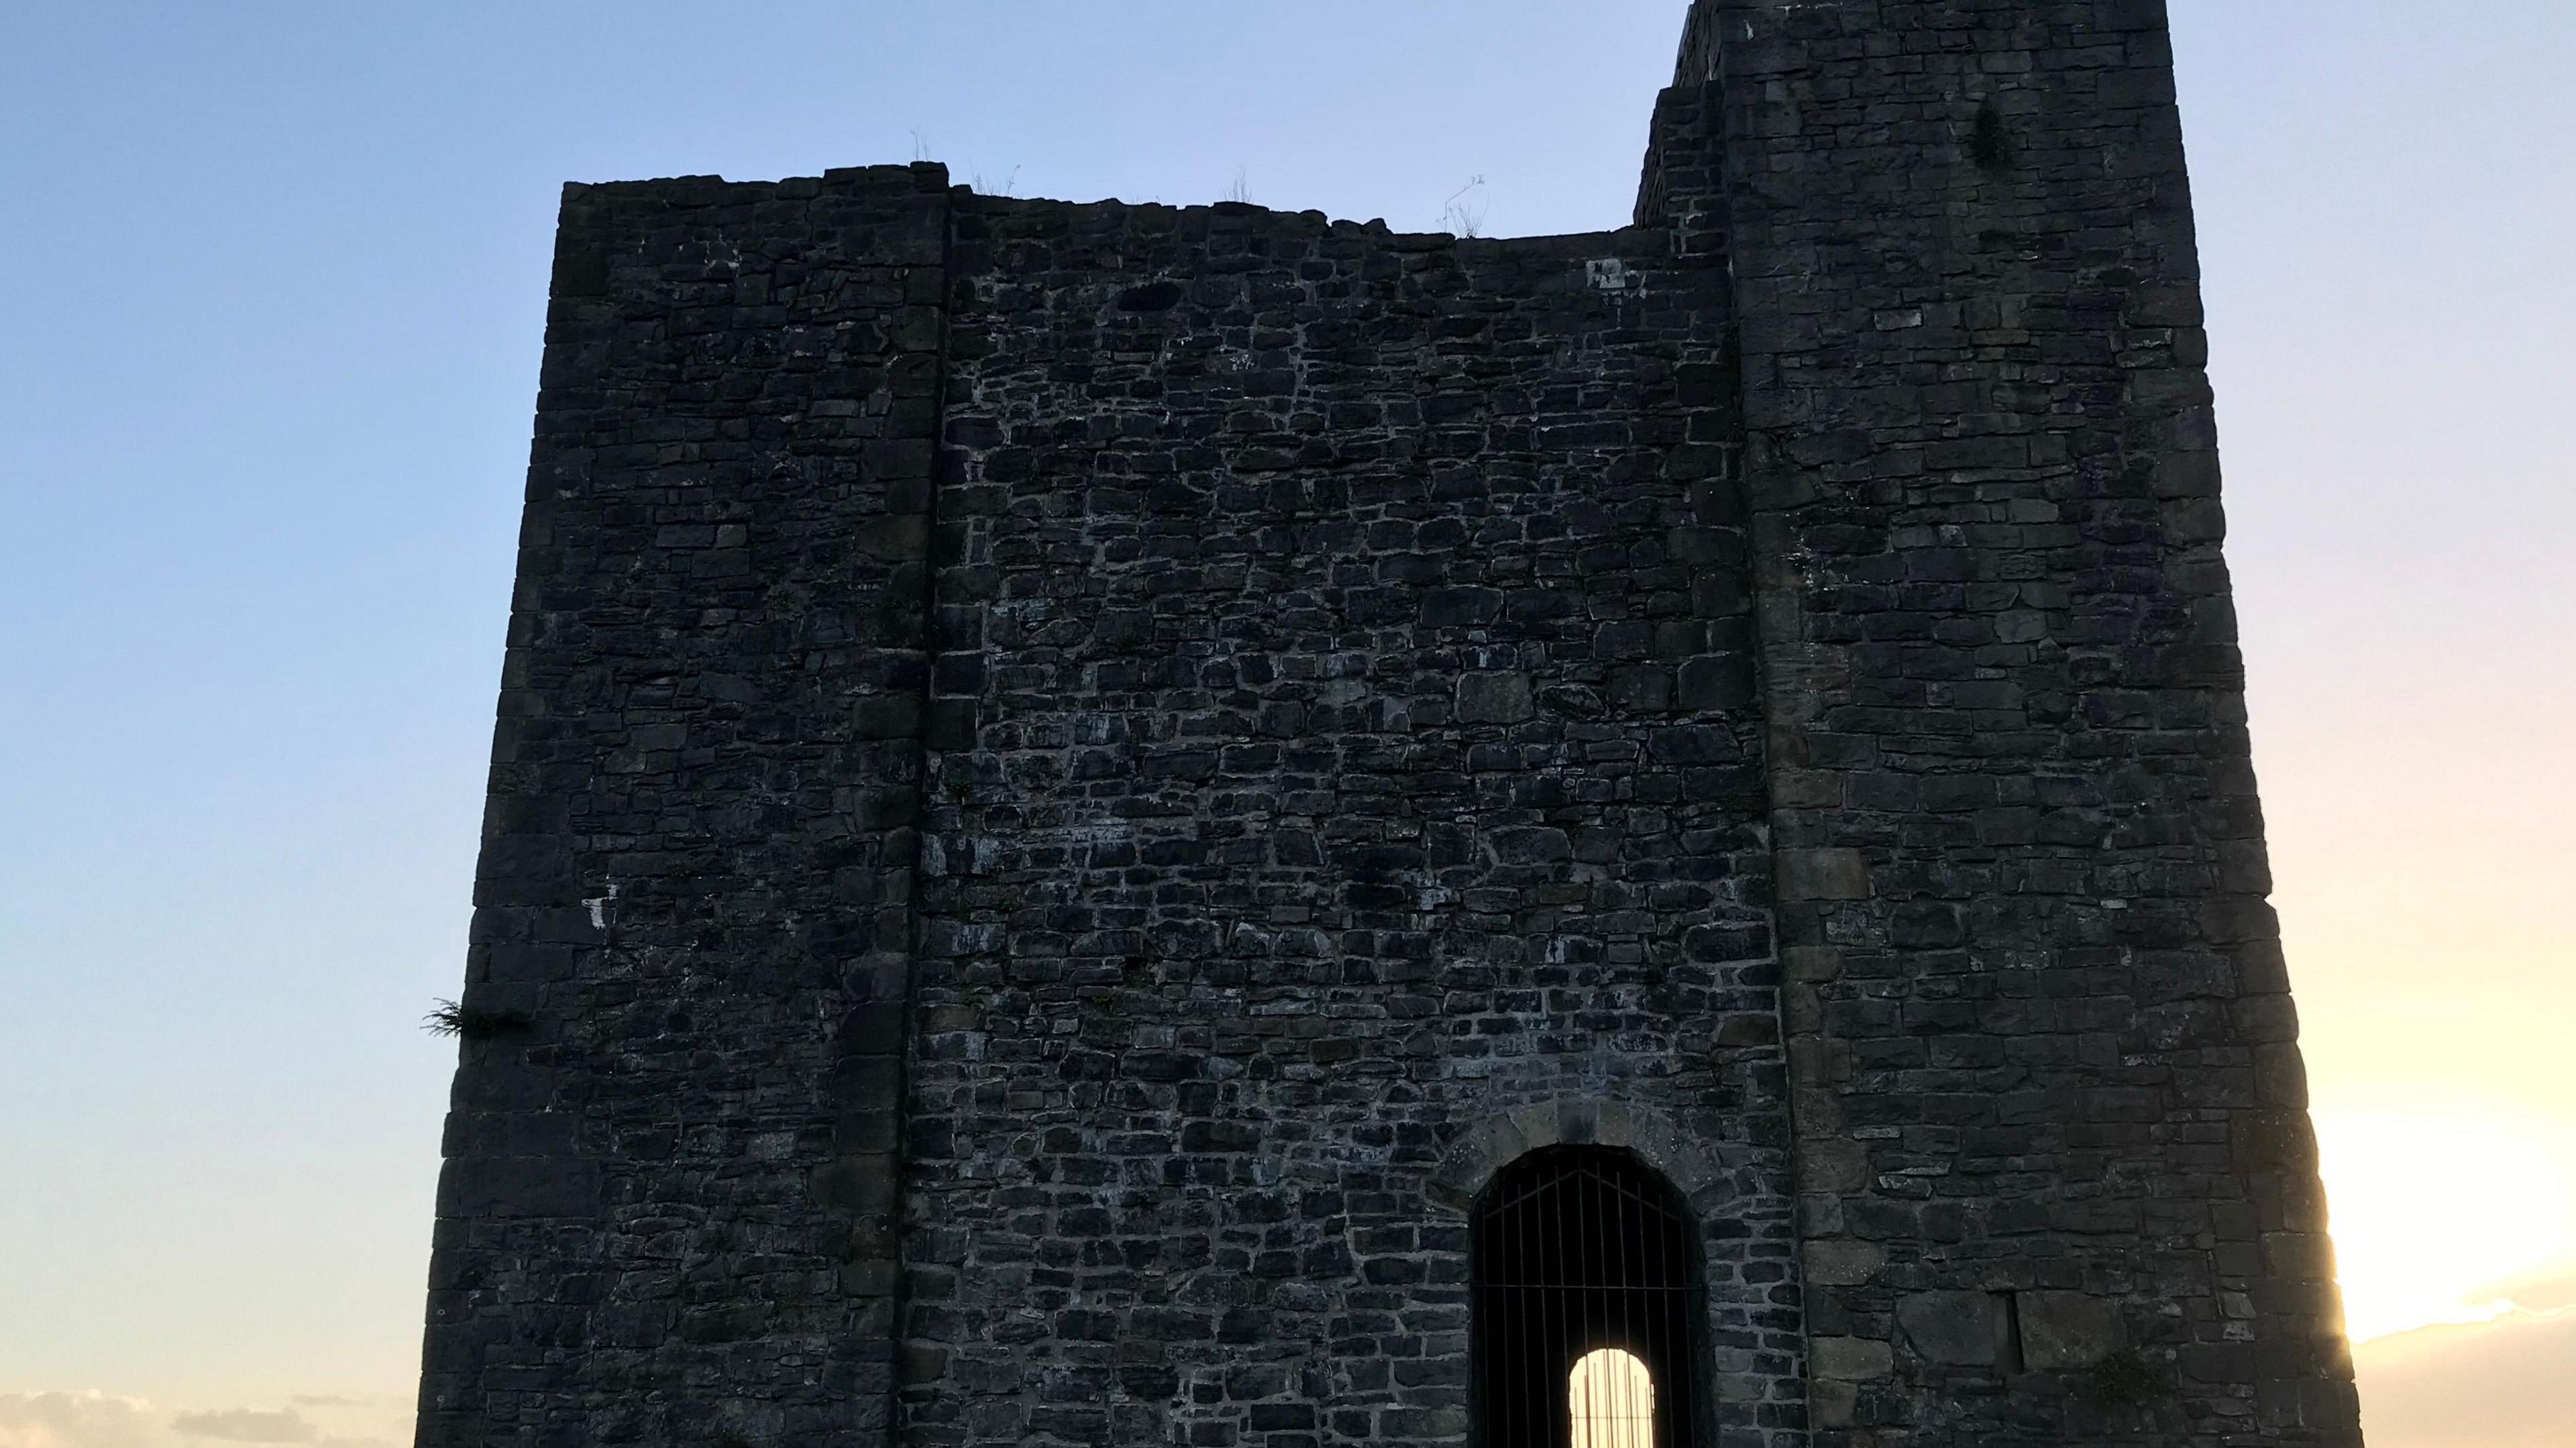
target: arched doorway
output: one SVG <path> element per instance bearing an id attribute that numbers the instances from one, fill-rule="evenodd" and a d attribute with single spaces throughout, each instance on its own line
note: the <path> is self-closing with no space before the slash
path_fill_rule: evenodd
<path id="1" fill-rule="evenodd" d="M 1701 1344 L 1705 1309 L 1696 1227 L 1677 1191 L 1626 1150 L 1562 1145 L 1533 1151 L 1503 1169 L 1475 1204 L 1471 1242 L 1476 1417 L 1481 1448 L 1698 1448 Z"/>

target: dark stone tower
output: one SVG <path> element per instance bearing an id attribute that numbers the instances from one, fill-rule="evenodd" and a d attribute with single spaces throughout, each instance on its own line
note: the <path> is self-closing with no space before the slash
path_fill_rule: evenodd
<path id="1" fill-rule="evenodd" d="M 1659 1432 L 1700 1446 L 2359 1443 L 2244 726 L 2184 161 L 2156 0 L 1701 0 L 1655 119 L 1635 224 L 1588 236 L 1469 242 L 1232 205 L 1182 210 L 985 198 L 920 165 L 758 185 L 698 178 L 566 192 L 435 1240 L 422 1445 L 1320 1444 L 1547 1441 L 1564 1427 L 1496 1421 L 1498 1180 L 1593 1170 L 1600 1202 L 1653 1201 L 1689 1323 L 1651 1356 L 1691 1408 Z"/>

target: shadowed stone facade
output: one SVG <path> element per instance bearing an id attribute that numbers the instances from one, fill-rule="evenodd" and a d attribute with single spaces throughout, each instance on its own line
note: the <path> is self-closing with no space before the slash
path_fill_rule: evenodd
<path id="1" fill-rule="evenodd" d="M 421 1444 L 1311 1444 L 1471 1442 L 1468 1208 L 1503 1165 L 1560 1142 L 1634 1152 L 1697 1214 L 1708 1309 L 1709 1446 L 2360 1442 L 2244 731 L 2185 175 L 2162 8 L 2150 0 L 1700 2 L 1653 122 L 1634 224 L 1589 236 L 1457 241 L 1233 204 L 1183 210 L 979 197 L 924 164 L 757 185 L 693 179 L 567 189 L 502 699 L 432 1275 Z"/>

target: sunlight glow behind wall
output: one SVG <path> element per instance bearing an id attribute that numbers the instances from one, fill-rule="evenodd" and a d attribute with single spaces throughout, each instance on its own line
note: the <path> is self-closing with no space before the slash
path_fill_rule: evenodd
<path id="1" fill-rule="evenodd" d="M 1653 1448 L 1654 1387 L 1649 1370 L 1638 1357 L 1621 1349 L 1607 1348 L 1588 1353 L 1576 1363 L 1570 1378 L 1570 1409 L 1572 1420 L 1572 1448 Z"/>
<path id="2" fill-rule="evenodd" d="M 2513 1310 L 2501 1290 L 2511 1279 L 2548 1268 L 2576 1248 L 2576 1184 L 2544 1131 L 2500 1116 L 2318 1113 L 2317 1122 L 2349 1334 L 2356 1342 L 2437 1323 L 2486 1322 Z"/>

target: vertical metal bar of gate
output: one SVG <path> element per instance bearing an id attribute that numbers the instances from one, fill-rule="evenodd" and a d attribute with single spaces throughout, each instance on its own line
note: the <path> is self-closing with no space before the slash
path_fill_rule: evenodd
<path id="1" fill-rule="evenodd" d="M 1559 1176 L 1548 1184 L 1546 1202 L 1550 1209 L 1542 1213 L 1543 1267 L 1540 1276 L 1547 1323 L 1547 1355 L 1539 1365 L 1545 1370 L 1536 1374 L 1547 1396 L 1541 1422 L 1545 1437 L 1539 1441 L 1559 1446 L 1570 1441 L 1570 1417 L 1564 1429 L 1556 1425 L 1558 1399 L 1563 1390 L 1558 1381 L 1567 1369 L 1566 1348 L 1569 1335 L 1563 1285 L 1570 1277 L 1566 1253 L 1563 1177 Z"/>
<path id="2" fill-rule="evenodd" d="M 1687 1235 L 1696 1228 L 1689 1217 L 1663 1214 L 1666 1266 L 1658 1279 L 1670 1286 L 1665 1295 L 1666 1336 L 1673 1365 L 1672 1415 L 1669 1432 L 1677 1439 L 1694 1431 L 1696 1420 L 1697 1369 L 1693 1309 L 1698 1300 L 1691 1277 L 1698 1257 Z"/>
<path id="3" fill-rule="evenodd" d="M 1622 1347 L 1634 1354 L 1642 1345 L 1636 1335 L 1633 1322 L 1638 1275 L 1629 1251 L 1629 1227 L 1635 1204 L 1614 1198 L 1613 1205 L 1617 1251 L 1619 1294 L 1619 1335 Z M 1623 1417 L 1634 1418 L 1638 1405 L 1628 1401 L 1629 1384 L 1634 1376 L 1624 1373 L 1621 1408 Z"/>
<path id="4" fill-rule="evenodd" d="M 1514 1448 L 1526 1448 L 1528 1423 L 1533 1420 L 1529 1413 L 1527 1373 L 1519 1370 L 1535 1344 L 1527 1287 L 1528 1219 L 1529 1204 L 1526 1194 L 1515 1203 L 1510 1219 L 1511 1236 L 1508 1257 L 1513 1285 L 1510 1296 L 1518 1347 L 1513 1363 L 1516 1402 L 1509 1440 Z"/>
<path id="5" fill-rule="evenodd" d="M 1566 1355 L 1580 1363 L 1592 1351 L 1592 1284 L 1600 1280 L 1600 1264 L 1597 1260 L 1597 1240 L 1592 1235 L 1592 1198 L 1598 1196 L 1586 1174 L 1574 1178 L 1574 1210 L 1568 1213 L 1582 1248 L 1565 1292 L 1579 1309 L 1573 1340 L 1566 1342 Z M 1596 1378 L 1584 1378 L 1584 1389 L 1592 1389 Z M 1599 1438 L 1593 1438 L 1588 1448 L 1602 1448 Z M 1566 1428 L 1575 1423 L 1566 1416 Z"/>
<path id="6" fill-rule="evenodd" d="M 1520 1288 L 1520 1316 L 1530 1329 L 1530 1348 L 1515 1365 L 1520 1374 L 1520 1433 L 1511 1436 L 1519 1443 L 1534 1448 L 1547 1441 L 1537 1437 L 1549 1406 L 1537 1373 L 1530 1372 L 1530 1359 L 1547 1353 L 1546 1299 L 1538 1295 L 1540 1240 L 1538 1234 L 1538 1188 L 1532 1188 L 1520 1198 Z"/>

